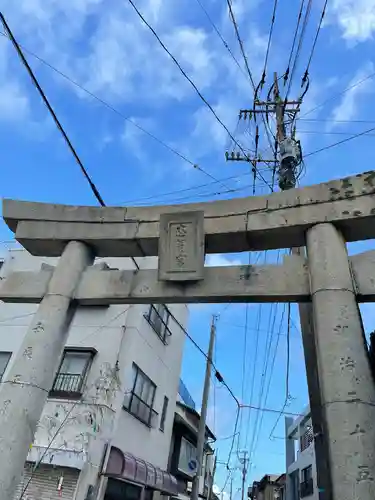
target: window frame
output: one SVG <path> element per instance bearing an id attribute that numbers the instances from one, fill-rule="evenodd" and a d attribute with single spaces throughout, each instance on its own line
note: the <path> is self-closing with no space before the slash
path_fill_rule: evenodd
<path id="1" fill-rule="evenodd" d="M 165 395 L 164 397 L 162 410 L 161 415 L 159 428 L 161 432 L 164 432 L 165 430 L 165 423 L 168 410 L 169 402 L 169 398 Z"/>
<path id="2" fill-rule="evenodd" d="M 82 397 L 84 390 L 84 386 L 94 358 L 98 351 L 94 348 L 82 347 L 65 347 L 60 362 L 59 367 L 56 373 L 52 387 L 49 393 L 50 398 L 76 399 L 80 399 Z M 80 374 L 80 378 L 79 385 L 76 390 L 68 390 L 60 389 L 56 387 L 59 375 L 65 375 L 60 372 L 61 369 L 67 354 L 73 354 L 75 353 L 83 353 L 88 355 L 84 368 Z M 64 374 L 67 375 L 79 375 L 77 374 Z"/>
<path id="3" fill-rule="evenodd" d="M 301 478 L 303 483 L 307 483 L 308 481 L 312 479 L 313 475 L 312 472 L 312 466 L 310 463 L 310 465 L 302 469 L 301 470 L 301 474 L 302 478 Z M 309 471 L 309 476 L 307 479 L 306 476 L 306 471 Z"/>
<path id="4" fill-rule="evenodd" d="M 0 382 L 1 382 L 4 375 L 8 366 L 13 353 L 14 352 L 8 351 L 0 351 L 0 355 L 3 354 L 8 355 L 8 359 L 5 364 L 4 369 L 2 373 L 0 371 Z"/>
<path id="5" fill-rule="evenodd" d="M 153 418 L 159 414 L 154 410 L 154 405 L 155 401 L 157 386 L 147 374 L 135 363 L 132 364 L 134 378 L 131 391 L 129 392 L 130 396 L 127 405 L 124 401 L 123 407 L 126 411 L 136 418 L 141 422 L 147 426 L 151 428 L 153 422 Z M 149 386 L 147 392 L 147 396 L 149 396 L 150 387 L 152 391 L 151 403 L 149 403 L 142 398 L 142 394 L 144 387 L 145 381 Z M 139 407 L 140 403 L 149 409 L 147 420 L 139 414 Z M 142 382 L 141 397 L 136 390 L 138 381 L 140 374 L 142 378 Z M 138 401 L 138 411 L 133 410 L 133 403 L 135 397 Z"/>
<path id="6" fill-rule="evenodd" d="M 150 306 L 147 313 L 143 314 L 145 318 L 154 331 L 164 344 L 168 344 L 170 338 L 172 334 L 168 326 L 170 317 L 171 317 L 171 313 L 168 307 L 164 304 L 150 304 Z M 156 314 L 162 325 L 160 329 L 153 320 L 152 317 L 153 314 Z M 163 308 L 163 313 L 166 313 L 166 317 L 165 320 L 159 309 L 160 307 Z"/>

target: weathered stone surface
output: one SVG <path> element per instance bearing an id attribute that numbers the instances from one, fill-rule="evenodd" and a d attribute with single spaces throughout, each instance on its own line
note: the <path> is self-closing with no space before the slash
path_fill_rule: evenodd
<path id="1" fill-rule="evenodd" d="M 347 241 L 352 241 L 375 238 L 375 171 L 355 176 L 318 185 L 276 193 L 261 197 L 253 197 L 212 202 L 180 205 L 126 208 L 114 207 L 79 207 L 4 200 L 3 215 L 9 227 L 16 232 L 16 239 L 34 255 L 58 256 L 69 239 L 84 241 L 94 247 L 98 256 L 131 256 L 158 255 L 159 221 L 161 213 L 177 213 L 183 211 L 204 211 L 205 253 L 233 252 L 304 246 L 306 231 L 315 224 L 331 222 L 340 229 Z"/>
<path id="2" fill-rule="evenodd" d="M 159 266 L 159 280 L 170 281 L 194 281 L 203 279 L 204 261 L 204 234 L 203 230 L 204 216 L 204 212 L 182 212 L 174 214 L 161 214 L 160 221 L 159 258 L 158 262 Z"/>
<path id="3" fill-rule="evenodd" d="M 80 304 L 95 305 L 138 303 L 190 303 L 203 302 L 212 303 L 225 302 L 284 302 L 289 300 L 293 302 L 309 300 L 309 285 L 307 269 L 303 259 L 294 256 L 286 258 L 284 265 L 216 267 L 204 267 L 204 281 L 181 283 L 165 282 L 158 280 L 158 270 L 123 271 L 119 270 L 102 270 L 93 265 L 83 275 L 74 297 Z M 23 290 L 28 290 L 27 301 L 39 303 L 46 289 L 50 275 L 46 273 L 26 273 L 17 273 L 16 278 L 11 274 L 0 288 L 0 299 L 6 302 L 16 302 L 22 300 Z M 39 286 L 33 286 L 34 282 Z"/>
<path id="4" fill-rule="evenodd" d="M 375 392 L 365 340 L 345 245 L 343 238 L 331 224 L 320 224 L 309 230 L 307 236 L 315 337 L 315 345 L 324 420 L 327 425 L 328 456 L 333 490 L 332 499 L 337 500 L 373 500 L 375 496 L 375 456 L 374 452 L 375 434 Z"/>

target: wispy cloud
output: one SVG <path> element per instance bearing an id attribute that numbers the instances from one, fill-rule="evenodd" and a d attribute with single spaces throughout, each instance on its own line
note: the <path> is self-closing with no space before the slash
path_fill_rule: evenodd
<path id="1" fill-rule="evenodd" d="M 363 42 L 371 39 L 375 31 L 375 0 L 334 0 L 329 8 L 327 19 L 328 23 L 336 23 L 342 32 L 342 37 L 348 41 Z"/>
<path id="2" fill-rule="evenodd" d="M 357 116 L 367 96 L 375 91 L 374 83 L 373 80 L 369 79 L 357 85 L 356 84 L 362 81 L 369 75 L 374 72 L 374 67 L 373 63 L 368 63 L 358 71 L 348 84 L 347 87 L 353 87 L 344 94 L 340 102 L 333 110 L 330 117 L 333 120 L 339 122 L 343 120 L 352 120 Z M 332 128 L 339 125 L 339 123 L 334 123 L 329 126 Z"/>

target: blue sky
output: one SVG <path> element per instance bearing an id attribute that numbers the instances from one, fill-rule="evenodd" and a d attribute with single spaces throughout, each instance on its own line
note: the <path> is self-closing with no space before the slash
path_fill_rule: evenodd
<path id="1" fill-rule="evenodd" d="M 214 199 L 250 195 L 252 187 L 248 164 L 224 162 L 224 151 L 231 144 L 227 135 L 133 11 L 127 0 L 49 0 L 0 0 L 1 9 L 20 43 L 118 110 L 118 115 L 28 54 L 28 59 L 85 165 L 108 205 L 139 202 L 164 203 Z M 330 0 L 324 23 L 310 70 L 311 85 L 302 105 L 297 133 L 307 154 L 374 126 L 374 80 L 370 79 L 342 94 L 343 90 L 374 72 L 375 0 Z M 2 156 L 1 196 L 19 199 L 78 204 L 96 204 L 88 186 L 59 135 L 7 39 L 0 37 L 0 148 Z M 253 93 L 247 79 L 234 62 L 196 0 L 138 0 L 136 4 L 199 88 L 232 133 L 236 130 L 238 109 L 251 106 Z M 236 394 L 246 402 L 258 403 L 270 313 L 276 315 L 271 354 L 275 349 L 283 307 L 263 306 L 258 324 L 259 306 L 249 305 L 245 381 L 243 385 L 244 328 L 246 309 L 245 305 L 232 305 L 224 310 L 223 306 L 195 306 L 191 310 L 190 332 L 203 347 L 207 345 L 211 312 L 222 312 L 218 326 L 216 364 Z M 306 172 L 300 184 L 311 184 L 373 168 L 373 136 L 369 135 L 306 158 Z M 249 481 L 284 469 L 283 439 L 268 439 L 278 414 L 264 413 L 255 431 L 256 412 L 243 411 L 240 449 L 253 447 Z M 233 0 L 233 6 L 255 81 L 259 81 L 262 72 L 273 4 L 272 0 Z M 299 7 L 298 0 L 279 0 L 267 71 L 266 93 L 275 70 L 281 75 L 285 72 Z M 272 353 L 264 387 L 270 387 L 267 400 L 264 393 L 260 404 L 280 410 L 285 396 L 286 324 L 284 320 L 280 333 L 271 380 Z M 291 358 L 290 411 L 300 412 L 308 402 L 303 355 L 298 329 L 293 326 L 291 334 Z M 233 431 L 235 406 L 223 387 L 211 392 L 210 419 L 218 438 L 229 436 Z M 297 98 L 324 0 L 314 0 L 290 96 Z M 243 64 L 224 0 L 200 0 L 206 9 L 243 68 Z M 200 397 L 205 360 L 187 343 L 183 369 L 184 379 L 198 402 Z M 126 116 L 186 157 L 186 162 L 119 115 Z M 247 256 L 214 256 L 209 263 L 246 262 Z M 218 441 L 220 460 L 226 461 L 231 440 Z M 244 146 L 251 147 L 251 141 L 242 123 L 236 136 Z M 364 317 L 367 330 L 372 328 L 373 313 L 371 306 L 366 306 Z M 194 163 L 217 179 L 239 176 L 225 181 L 225 187 L 194 167 Z M 225 466 L 218 466 L 217 484 L 222 487 L 226 474 Z M 372 242 L 349 246 L 352 252 L 371 247 Z M 0 238 L 5 241 L 12 236 L 2 224 Z M 234 472 L 234 492 L 240 486 L 240 473 Z M 283 436 L 282 418 L 274 431 L 276 436 Z M 194 189 L 166 196 L 162 193 L 190 188 Z M 260 330 L 255 366 L 256 328 Z M 298 327 L 298 319 L 294 305 L 291 316 Z M 265 186 L 257 185 L 257 194 L 266 192 Z M 226 189 L 241 189 L 232 193 L 217 194 Z M 232 466 L 239 465 L 234 453 L 230 461 Z M 254 387 L 251 382 L 255 365 Z"/>

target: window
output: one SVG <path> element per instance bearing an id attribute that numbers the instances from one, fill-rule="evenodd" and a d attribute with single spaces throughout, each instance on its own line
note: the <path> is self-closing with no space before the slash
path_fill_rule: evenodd
<path id="1" fill-rule="evenodd" d="M 182 437 L 181 442 L 180 452 L 178 466 L 178 470 L 183 473 L 191 477 L 193 477 L 197 472 L 191 467 L 191 463 L 194 459 L 196 462 L 197 454 L 196 447 L 189 441 Z"/>
<path id="2" fill-rule="evenodd" d="M 170 316 L 170 312 L 166 306 L 162 304 L 155 305 L 151 305 L 149 310 L 145 317 L 156 333 L 164 343 L 168 343 L 168 340 L 171 335 L 168 325 Z"/>
<path id="3" fill-rule="evenodd" d="M 124 408 L 137 418 L 150 427 L 154 426 L 155 420 L 157 413 L 153 410 L 154 398 L 155 398 L 156 386 L 149 377 L 147 377 L 137 365 L 133 364 L 133 382 L 132 389 L 129 395 L 128 401 L 124 401 Z"/>
<path id="4" fill-rule="evenodd" d="M 1 381 L 8 364 L 12 354 L 11 352 L 0 352 L 0 381 Z"/>
<path id="5" fill-rule="evenodd" d="M 313 441 L 314 439 L 313 429 L 311 424 L 308 424 L 305 428 L 304 432 L 301 437 L 300 440 L 300 450 L 303 451 L 308 448 Z"/>
<path id="6" fill-rule="evenodd" d="M 164 396 L 164 399 L 162 411 L 160 423 L 160 430 L 164 432 L 166 416 L 169 402 L 168 397 Z"/>
<path id="7" fill-rule="evenodd" d="M 300 497 L 303 498 L 312 495 L 314 491 L 313 482 L 312 471 L 312 467 L 311 465 L 301 470 L 301 473 L 302 477 L 302 481 L 300 485 Z"/>
<path id="8" fill-rule="evenodd" d="M 65 349 L 60 366 L 53 385 L 50 395 L 56 397 L 80 397 L 83 392 L 83 387 L 94 356 L 96 352 L 94 349 L 89 349 L 71 348 L 69 349 Z"/>
<path id="9" fill-rule="evenodd" d="M 302 481 L 305 482 L 310 481 L 308 480 L 312 479 L 312 467 L 311 465 L 301 470 L 302 476 Z"/>

